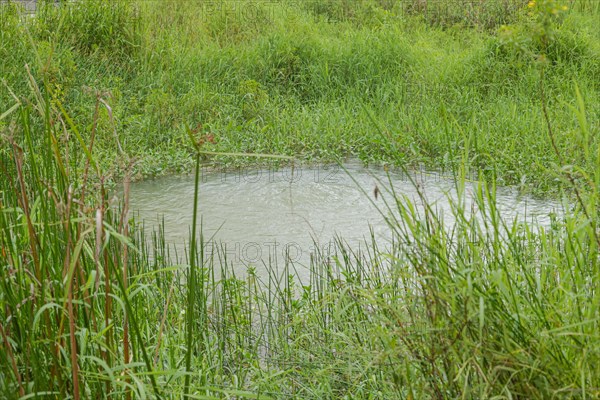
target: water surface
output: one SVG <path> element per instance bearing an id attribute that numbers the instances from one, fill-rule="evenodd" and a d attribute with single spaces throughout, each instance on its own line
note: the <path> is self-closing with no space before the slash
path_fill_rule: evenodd
<path id="1" fill-rule="evenodd" d="M 354 249 L 365 247 L 365 240 L 371 240 L 371 234 L 383 246 L 392 238 L 391 230 L 383 218 L 390 213 L 385 209 L 384 200 L 392 201 L 392 195 L 384 189 L 389 176 L 383 169 L 366 169 L 358 163 L 351 163 L 342 168 L 334 165 L 296 168 L 268 169 L 248 169 L 231 172 L 207 169 L 202 172 L 199 200 L 202 231 L 206 240 L 225 249 L 228 263 L 242 275 L 248 266 L 255 266 L 258 271 L 270 263 L 280 265 L 287 259 L 306 266 L 318 248 L 325 250 L 336 236 L 341 237 Z M 194 176 L 179 176 L 146 181 L 131 185 L 131 207 L 144 221 L 147 228 L 155 227 L 164 218 L 164 233 L 166 241 L 183 249 L 183 244 L 188 242 L 193 209 Z M 415 182 L 433 207 L 450 225 L 453 221 L 449 199 L 456 199 L 455 183 L 442 173 L 420 172 L 411 173 L 412 182 L 405 173 L 397 172 L 388 173 L 395 191 L 421 205 Z M 542 226 L 550 224 L 549 215 L 560 210 L 558 203 L 518 195 L 514 189 L 500 188 L 497 194 L 497 203 L 503 217 Z M 475 183 L 467 183 L 465 194 L 468 209 L 476 187 Z M 376 185 L 381 193 L 375 199 L 374 190 Z"/>

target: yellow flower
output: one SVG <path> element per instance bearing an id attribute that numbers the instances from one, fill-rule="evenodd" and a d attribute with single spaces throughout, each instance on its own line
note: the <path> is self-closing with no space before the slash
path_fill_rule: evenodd
<path id="1" fill-rule="evenodd" d="M 562 8 L 563 12 L 564 11 L 568 10 L 568 6 L 567 5 L 563 5 Z"/>
<path id="2" fill-rule="evenodd" d="M 534 7 L 536 2 L 534 1 L 536 0 L 531 0 L 530 2 L 529 0 L 528 6 L 529 8 L 533 8 Z"/>

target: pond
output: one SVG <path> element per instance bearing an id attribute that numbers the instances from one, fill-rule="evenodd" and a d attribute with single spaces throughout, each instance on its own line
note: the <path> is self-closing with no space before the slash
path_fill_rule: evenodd
<path id="1" fill-rule="evenodd" d="M 340 238 L 354 249 L 366 249 L 373 238 L 382 248 L 392 240 L 392 231 L 383 218 L 393 212 L 386 208 L 385 202 L 391 203 L 393 195 L 385 189 L 388 185 L 388 172 L 378 168 L 365 168 L 358 161 L 341 166 L 333 165 L 272 169 L 248 169 L 226 172 L 208 168 L 202 171 L 199 199 L 200 221 L 208 255 L 217 248 L 227 257 L 227 263 L 238 275 L 244 275 L 247 267 L 252 266 L 259 270 L 269 265 L 283 265 L 287 259 L 301 268 L 310 264 L 311 256 L 331 250 L 333 239 Z M 188 241 L 193 212 L 194 176 L 166 177 L 132 184 L 130 206 L 137 220 L 143 220 L 146 230 L 154 229 L 164 219 L 164 238 L 167 243 L 178 247 L 180 254 Z M 417 188 L 423 193 L 428 203 L 451 226 L 453 219 L 450 203 L 456 199 L 456 185 L 450 177 L 436 172 L 414 171 L 408 175 L 403 172 L 389 172 L 389 178 L 396 194 L 405 196 L 417 205 L 422 204 Z M 497 192 L 497 204 L 502 216 L 506 219 L 546 226 L 550 225 L 550 214 L 562 212 L 560 203 L 518 195 L 517 191 L 509 188 L 500 188 Z M 465 187 L 465 200 L 469 210 L 477 183 L 467 183 Z"/>

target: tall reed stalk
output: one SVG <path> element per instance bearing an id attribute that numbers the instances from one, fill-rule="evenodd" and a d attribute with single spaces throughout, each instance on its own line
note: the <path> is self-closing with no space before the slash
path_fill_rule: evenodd
<path id="1" fill-rule="evenodd" d="M 196 156 L 194 190 L 193 217 L 191 231 L 191 238 L 189 260 L 189 270 L 187 286 L 187 300 L 186 315 L 187 319 L 186 330 L 186 354 L 185 359 L 186 371 L 184 387 L 184 397 L 188 397 L 191 377 L 191 366 L 192 354 L 194 346 L 194 325 L 196 325 L 195 315 L 196 301 L 195 297 L 198 290 L 203 290 L 201 285 L 198 289 L 197 267 L 196 263 L 197 259 L 197 238 L 196 238 L 198 215 L 199 188 L 200 174 L 200 156 L 198 145 L 194 142 L 196 149 Z M 204 268 L 202 256 L 200 259 L 200 268 Z M 204 351 L 202 345 L 200 351 Z M 200 283 L 204 284 L 203 278 Z M 200 333 L 201 338 L 204 333 Z"/>

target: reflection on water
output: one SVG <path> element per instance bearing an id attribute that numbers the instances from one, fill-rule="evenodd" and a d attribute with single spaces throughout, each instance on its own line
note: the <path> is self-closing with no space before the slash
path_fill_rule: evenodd
<path id="1" fill-rule="evenodd" d="M 370 240 L 372 234 L 379 243 L 385 244 L 391 240 L 391 231 L 384 220 L 385 211 L 384 201 L 390 201 L 392 196 L 385 188 L 389 179 L 382 169 L 367 169 L 356 163 L 344 166 L 350 174 L 336 165 L 312 167 L 255 170 L 250 169 L 233 172 L 203 171 L 199 197 L 202 231 L 206 240 L 223 248 L 229 263 L 242 273 L 247 266 L 254 265 L 258 269 L 265 264 L 283 261 L 287 258 L 299 264 L 307 264 L 317 248 L 325 249 L 337 235 L 354 248 L 364 247 L 365 239 Z M 131 207 L 150 229 L 164 217 L 164 233 L 166 241 L 179 246 L 188 241 L 193 210 L 194 176 L 164 178 L 133 184 L 131 191 Z M 549 224 L 549 214 L 560 209 L 559 204 L 518 195 L 510 189 L 499 189 L 497 195 L 498 207 L 504 217 L 545 225 Z M 456 198 L 453 180 L 440 174 L 419 172 L 411 175 L 423 192 L 428 202 L 451 224 L 452 214 L 448 198 Z M 408 197 L 416 204 L 421 204 L 416 187 L 404 173 L 389 173 L 395 192 Z M 475 184 L 466 184 L 467 209 L 472 200 Z M 375 194 L 376 185 L 381 193 Z M 383 214 L 375 206 L 382 207 Z"/>

